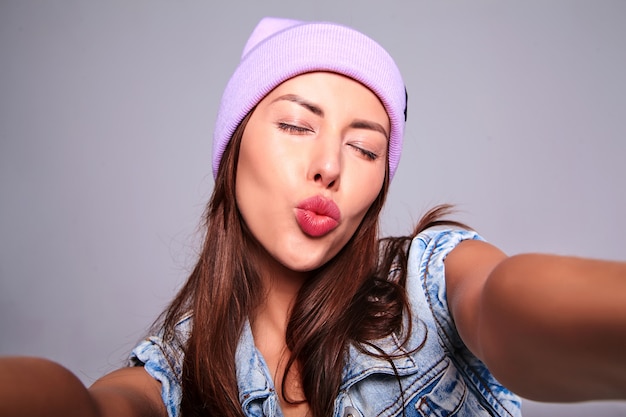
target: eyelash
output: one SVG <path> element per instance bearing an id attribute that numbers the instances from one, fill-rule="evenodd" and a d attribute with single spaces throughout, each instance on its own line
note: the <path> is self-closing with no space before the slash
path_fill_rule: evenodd
<path id="1" fill-rule="evenodd" d="M 277 125 L 280 130 L 290 133 L 295 134 L 304 134 L 308 133 L 312 131 L 311 129 L 295 125 L 289 124 L 290 123 L 279 122 Z M 360 153 L 369 160 L 373 161 L 377 159 L 378 155 L 375 153 L 355 145 L 351 144 L 350 146 Z"/>
<path id="2" fill-rule="evenodd" d="M 281 122 L 277 124 L 277 125 L 280 130 L 290 133 L 299 134 L 305 134 L 311 132 L 311 129 L 282 122 Z"/>
<path id="3" fill-rule="evenodd" d="M 370 160 L 375 161 L 378 157 L 379 156 L 375 153 L 362 148 L 354 145 L 350 145 L 364 156 Z"/>

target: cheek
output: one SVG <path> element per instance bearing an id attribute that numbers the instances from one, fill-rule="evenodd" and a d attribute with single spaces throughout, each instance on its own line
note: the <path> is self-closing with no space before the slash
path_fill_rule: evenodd
<path id="1" fill-rule="evenodd" d="M 242 171 L 242 175 L 247 174 L 250 178 L 260 183 L 274 181 L 282 176 L 297 156 L 290 147 L 288 142 L 275 133 L 273 129 L 260 126 L 252 120 L 251 120 L 241 142 L 238 163 L 238 172 Z"/>
<path id="2" fill-rule="evenodd" d="M 239 156 L 236 172 L 235 191 L 237 203 L 240 209 L 245 209 L 246 197 L 249 196 L 250 191 L 254 189 L 253 182 L 255 177 L 253 173 L 255 169 L 247 153 L 242 146 Z"/>
<path id="3" fill-rule="evenodd" d="M 264 226 L 263 219 L 275 218 L 278 213 L 284 216 L 284 207 L 289 204 L 293 191 L 298 188 L 293 184 L 297 176 L 295 171 L 296 159 L 285 150 L 285 146 L 281 146 L 274 136 L 269 132 L 252 129 L 243 137 L 239 152 L 235 188 L 236 199 L 239 210 L 248 226 L 252 229 L 253 223 L 258 227 Z"/>
<path id="4" fill-rule="evenodd" d="M 382 160 L 380 163 L 368 170 L 364 170 L 360 171 L 356 178 L 358 182 L 357 186 L 363 195 L 363 198 L 369 202 L 368 207 L 373 203 L 376 198 L 380 193 L 383 187 L 386 173 L 386 164 Z"/>
<path id="5" fill-rule="evenodd" d="M 266 149 L 262 148 L 262 141 L 258 140 L 259 133 L 252 129 L 252 132 L 246 132 L 242 140 L 239 152 L 237 169 L 236 186 L 236 194 L 238 201 L 240 198 L 250 199 L 249 193 L 255 193 L 255 190 L 262 189 L 267 177 L 272 175 L 272 165 L 271 156 Z"/>
<path id="6" fill-rule="evenodd" d="M 259 156 L 261 155 L 254 142 L 248 135 L 244 134 L 241 144 L 237 163 L 235 187 L 235 195 L 238 208 L 245 222 L 249 223 L 252 208 L 262 195 L 261 191 L 263 182 L 259 175 L 263 170 L 263 161 Z"/>
<path id="7" fill-rule="evenodd" d="M 384 183 L 384 170 L 373 170 L 370 172 L 361 172 L 360 175 L 353 176 L 351 183 L 351 189 L 357 190 L 349 196 L 348 200 L 351 207 L 351 212 L 354 218 L 355 223 L 359 224 L 380 193 Z"/>

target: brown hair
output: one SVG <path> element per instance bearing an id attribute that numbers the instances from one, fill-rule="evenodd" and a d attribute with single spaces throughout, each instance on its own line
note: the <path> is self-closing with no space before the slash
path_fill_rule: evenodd
<path id="1" fill-rule="evenodd" d="M 430 212 L 422 219 L 411 236 L 378 240 L 378 220 L 388 189 L 388 174 L 383 186 L 354 235 L 334 258 L 314 272 L 299 291 L 286 330 L 287 347 L 291 353 L 285 374 L 297 363 L 304 393 L 313 417 L 332 415 L 334 401 L 339 391 L 346 350 L 350 344 L 360 347 L 395 332 L 406 342 L 411 330 L 411 321 L 403 330 L 402 317 L 408 306 L 404 289 L 406 254 L 411 237 L 427 227 L 446 222 L 437 219 L 449 212 L 449 206 L 441 206 Z M 246 227 L 237 209 L 235 195 L 236 169 L 241 141 L 250 113 L 238 127 L 223 156 L 212 195 L 204 218 L 205 234 L 203 247 L 196 265 L 188 279 L 164 314 L 161 326 L 165 341 L 183 349 L 181 381 L 182 391 L 181 416 L 243 416 L 237 389 L 235 353 L 244 323 L 262 300 L 262 286 L 249 256 L 251 245 L 257 244 Z M 189 313 L 193 313 L 193 328 L 187 340 L 176 332 L 176 324 Z M 398 262 L 400 272 L 391 278 L 389 272 L 394 262 Z M 287 401 L 296 402 L 286 394 L 284 377 L 282 390 Z M 172 358 L 172 367 L 178 361 Z M 381 351 L 381 356 L 390 358 Z"/>

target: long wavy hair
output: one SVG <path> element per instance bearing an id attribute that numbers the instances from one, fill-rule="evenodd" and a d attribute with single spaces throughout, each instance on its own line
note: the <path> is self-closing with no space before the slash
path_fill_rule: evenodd
<path id="1" fill-rule="evenodd" d="M 351 239 L 332 260 L 315 271 L 300 289 L 287 324 L 286 341 L 289 352 L 286 373 L 297 364 L 305 400 L 293 400 L 286 392 L 284 377 L 282 389 L 286 402 L 307 401 L 312 417 L 325 417 L 332 414 L 334 401 L 339 391 L 346 350 L 350 346 L 375 346 L 376 340 L 394 333 L 405 343 L 411 330 L 410 314 L 403 329 L 403 314 L 408 308 L 405 290 L 407 247 L 412 237 L 425 228 L 442 223 L 460 224 L 439 219 L 450 211 L 450 206 L 439 206 L 425 215 L 410 236 L 378 240 L 379 217 L 389 186 L 387 169 L 386 178 L 378 195 Z M 166 342 L 181 349 L 184 354 L 182 358 L 172 358 L 172 366 L 182 362 L 180 376 L 182 387 L 181 413 L 183 417 L 207 416 L 236 417 L 244 416 L 239 400 L 236 373 L 235 352 L 244 324 L 263 300 L 263 289 L 250 253 L 253 246 L 258 244 L 248 230 L 238 210 L 235 196 L 236 170 L 241 141 L 250 113 L 238 127 L 223 156 L 212 195 L 204 217 L 204 242 L 196 264 L 188 279 L 162 317 L 159 327 Z M 177 323 L 191 314 L 193 323 L 190 334 L 182 336 L 177 331 Z M 392 279 L 389 272 L 394 262 L 401 266 Z M 380 356 L 392 359 L 381 351 Z"/>

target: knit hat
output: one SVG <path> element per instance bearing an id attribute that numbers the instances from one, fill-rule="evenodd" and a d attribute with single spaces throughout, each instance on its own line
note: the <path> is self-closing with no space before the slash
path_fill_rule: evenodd
<path id="1" fill-rule="evenodd" d="M 390 180 L 395 173 L 400 157 L 406 114 L 407 95 L 400 72 L 390 55 L 377 43 L 363 34 L 346 26 L 325 22 L 303 22 L 295 20 L 275 18 L 264 18 L 258 24 L 245 45 L 240 63 L 225 88 L 215 126 L 213 146 L 213 174 L 216 178 L 223 153 L 235 130 L 247 114 L 269 93 L 282 82 L 300 74 L 316 71 L 327 71 L 341 74 L 360 82 L 376 94 L 386 109 L 391 125 L 388 156 Z"/>

